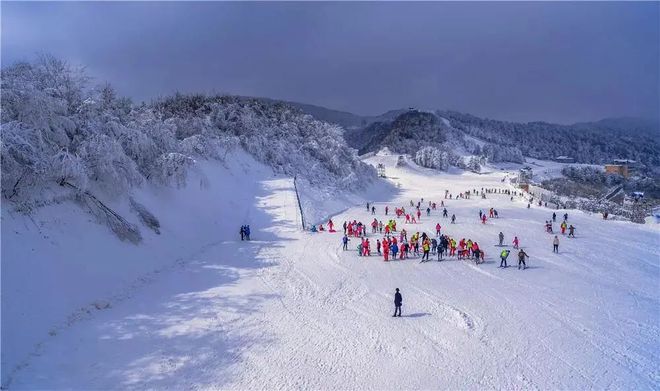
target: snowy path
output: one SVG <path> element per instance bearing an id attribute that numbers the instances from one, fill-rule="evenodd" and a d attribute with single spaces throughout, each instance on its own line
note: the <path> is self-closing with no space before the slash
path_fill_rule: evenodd
<path id="1" fill-rule="evenodd" d="M 379 257 L 361 258 L 340 248 L 340 234 L 310 234 L 297 231 L 298 218 L 290 181 L 282 179 L 269 182 L 270 193 L 258 201 L 274 221 L 266 241 L 216 243 L 142 288 L 135 297 L 75 325 L 54 337 L 14 380 L 11 388 L 128 388 L 357 389 L 467 389 L 504 388 L 509 389 L 660 388 L 660 325 L 658 321 L 660 269 L 658 229 L 600 219 L 570 210 L 569 221 L 577 226 L 577 240 L 561 238 L 560 255 L 551 252 L 551 236 L 543 232 L 542 223 L 552 212 L 544 208 L 526 209 L 522 202 L 512 202 L 505 196 L 447 202 L 449 211 L 456 214 L 459 224 L 451 225 L 436 212 L 414 228 L 431 232 L 438 220 L 449 235 L 476 239 L 488 254 L 485 265 L 453 260 L 421 264 L 415 259 L 386 263 Z M 391 209 L 422 197 L 440 202 L 446 188 L 454 193 L 472 188 L 501 187 L 500 175 L 442 175 L 419 169 L 387 169 L 403 189 L 399 199 L 389 203 Z M 504 232 L 508 244 L 516 234 L 531 258 L 529 270 L 499 269 L 494 244 L 499 230 Z M 348 218 L 369 223 L 373 217 L 362 207 L 349 209 L 333 219 L 338 226 Z M 404 318 L 391 319 L 393 288 L 400 287 L 404 297 Z M 477 222 L 478 210 L 493 206 L 502 217 L 484 226 Z M 371 157 L 392 167 L 394 157 Z M 384 204 L 377 204 L 379 220 Z"/>

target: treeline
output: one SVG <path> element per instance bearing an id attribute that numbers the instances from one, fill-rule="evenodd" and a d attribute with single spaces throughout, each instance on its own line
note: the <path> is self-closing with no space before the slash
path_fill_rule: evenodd
<path id="1" fill-rule="evenodd" d="M 44 56 L 32 63 L 20 62 L 2 69 L 2 117 L 1 130 L 2 196 L 9 201 L 43 200 L 48 197 L 47 189 L 57 184 L 69 183 L 82 191 L 91 188 L 114 194 L 126 193 L 131 188 L 149 182 L 167 186 L 180 186 L 184 184 L 188 173 L 195 168 L 196 159 L 224 159 L 233 148 L 241 147 L 277 172 L 304 177 L 312 183 L 348 189 L 358 188 L 376 177 L 375 170 L 358 159 L 354 151 L 346 145 L 341 128 L 317 120 L 286 104 L 230 96 L 176 95 L 145 104 L 134 105 L 129 98 L 120 97 L 110 85 L 92 85 L 83 71 L 51 56 Z"/>
<path id="2" fill-rule="evenodd" d="M 595 124 L 559 125 L 542 122 L 519 123 L 479 118 L 468 114 L 449 111 L 439 111 L 438 115 L 448 120 L 453 127 L 469 135 L 493 144 L 518 148 L 525 156 L 548 160 L 558 156 L 571 156 L 579 163 L 605 163 L 617 158 L 635 159 L 648 167 L 660 166 L 660 144 L 657 137 L 651 137 L 645 132 L 630 132 L 626 134 L 607 126 Z"/>

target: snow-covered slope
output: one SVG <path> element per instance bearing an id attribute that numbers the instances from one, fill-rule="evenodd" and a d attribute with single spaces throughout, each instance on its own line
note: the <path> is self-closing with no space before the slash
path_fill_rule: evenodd
<path id="1" fill-rule="evenodd" d="M 88 389 L 131 388 L 186 389 L 213 388 L 238 389 L 586 389 L 659 389 L 660 331 L 658 324 L 659 228 L 609 220 L 569 210 L 569 222 L 577 227 L 577 239 L 560 238 L 560 254 L 552 254 L 551 237 L 542 230 L 552 211 L 492 193 L 487 199 L 444 200 L 445 189 L 454 194 L 468 189 L 503 188 L 503 171 L 482 175 L 458 172 L 444 173 L 414 166 L 395 168 L 397 155 L 377 154 L 367 159 L 370 164 L 383 163 L 399 193 L 380 192 L 375 217 L 362 205 L 333 216 L 337 228 L 345 220 L 387 220 L 383 208 L 408 205 L 410 200 L 445 201 L 449 212 L 458 218 L 453 226 L 436 211 L 415 226 L 398 223 L 409 231 L 433 231 L 437 221 L 451 237 L 475 239 L 487 253 L 484 265 L 453 259 L 422 264 L 416 259 L 385 263 L 381 257 L 358 257 L 355 251 L 341 251 L 340 234 L 299 232 L 295 195 L 290 178 L 245 174 L 253 180 L 252 190 L 230 195 L 232 185 L 245 178 L 207 175 L 213 191 L 202 201 L 192 188 L 166 201 L 146 202 L 172 227 L 173 235 L 149 238 L 143 245 L 162 261 L 129 251 L 119 242 L 88 261 L 109 262 L 130 270 L 147 261 L 172 265 L 134 285 L 124 297 L 45 338 L 21 368 L 12 374 L 10 389 L 61 388 Z M 5 268 L 7 248 L 17 261 L 30 261 L 28 243 L 40 251 L 56 249 L 71 255 L 74 244 L 92 243 L 99 232 L 58 228 L 51 223 L 41 231 L 62 232 L 51 242 L 37 235 L 29 220 L 3 217 L 3 311 L 6 300 L 5 281 L 46 277 L 6 274 L 20 271 Z M 528 270 L 498 269 L 496 236 L 502 230 L 508 244 L 516 234 L 530 257 Z M 253 242 L 240 242 L 234 230 L 248 215 L 254 229 Z M 392 319 L 392 296 L 398 286 L 404 295 L 404 318 Z M 478 223 L 478 211 L 495 206 L 501 218 Z M 53 277 L 69 278 L 51 293 L 61 299 L 66 285 L 74 285 L 69 271 Z M 29 237 L 17 244 L 5 237 L 12 228 Z M 17 327 L 7 334 L 3 312 L 3 343 L 21 335 Z M 64 219 L 67 226 L 87 226 L 81 216 Z M 21 313 L 21 295 L 11 296 L 15 313 Z M 86 286 L 89 290 L 103 291 L 102 286 Z M 48 311 L 45 303 L 32 312 Z M 53 261 L 68 262 L 64 256 Z M 186 231 L 198 225 L 198 232 Z"/>

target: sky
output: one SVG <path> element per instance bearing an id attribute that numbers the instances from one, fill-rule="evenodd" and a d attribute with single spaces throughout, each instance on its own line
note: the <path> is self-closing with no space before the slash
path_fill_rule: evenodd
<path id="1" fill-rule="evenodd" d="M 92 3 L 1 2 L 1 61 L 3 67 L 18 61 L 31 61 L 40 53 L 49 53 L 76 65 L 84 65 L 96 83 L 110 82 L 120 94 L 141 102 L 178 92 L 226 93 L 297 101 L 373 116 L 391 109 L 410 107 L 457 110 L 495 119 L 568 123 L 620 116 L 660 118 L 660 3 L 569 2 L 551 3 L 508 2 L 504 3 L 405 3 L 401 2 L 333 3 L 104 2 Z"/>

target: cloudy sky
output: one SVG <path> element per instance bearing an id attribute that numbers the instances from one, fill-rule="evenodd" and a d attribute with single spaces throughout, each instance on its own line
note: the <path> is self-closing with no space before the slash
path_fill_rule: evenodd
<path id="1" fill-rule="evenodd" d="M 142 101 L 174 92 L 216 92 L 269 97 L 310 103 L 361 114 L 377 114 L 391 109 L 411 106 L 459 110 L 493 118 L 515 120 L 544 120 L 566 123 L 616 116 L 659 117 L 660 63 L 660 3 L 246 3 L 158 3 L 15 3 L 2 1 L 2 66 L 21 60 L 30 60 L 42 51 L 84 66 L 97 82 L 109 81 L 122 94 Z"/>

